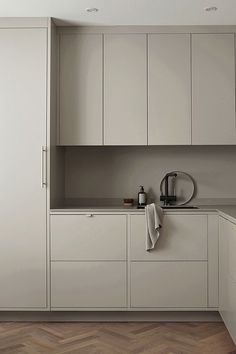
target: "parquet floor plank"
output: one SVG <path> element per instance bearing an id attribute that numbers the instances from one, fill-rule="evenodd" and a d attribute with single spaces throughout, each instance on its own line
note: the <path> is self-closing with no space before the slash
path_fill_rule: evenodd
<path id="1" fill-rule="evenodd" d="M 0 354 L 236 354 L 236 347 L 233 343 L 223 323 L 199 323 L 195 322 L 185 323 L 78 323 L 36 323 L 4 322 L 0 324 Z"/>

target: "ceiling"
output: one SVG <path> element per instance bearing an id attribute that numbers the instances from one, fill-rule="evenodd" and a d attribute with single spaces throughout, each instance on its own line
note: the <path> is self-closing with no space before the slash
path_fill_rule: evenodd
<path id="1" fill-rule="evenodd" d="M 0 17 L 52 17 L 56 18 L 58 24 L 71 25 L 236 25 L 236 0 L 0 0 Z M 209 6 L 214 6 L 218 7 L 218 11 L 207 12 L 203 9 Z M 99 8 L 98 12 L 87 13 L 86 9 L 92 7 Z"/>

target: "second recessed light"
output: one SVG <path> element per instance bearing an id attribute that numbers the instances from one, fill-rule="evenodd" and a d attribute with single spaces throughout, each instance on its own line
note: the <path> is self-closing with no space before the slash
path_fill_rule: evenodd
<path id="1" fill-rule="evenodd" d="M 99 11 L 99 9 L 94 7 L 95 8 L 86 8 L 86 10 L 88 13 L 97 12 Z"/>
<path id="2" fill-rule="evenodd" d="M 219 9 L 215 6 L 210 6 L 212 7 L 205 7 L 204 10 L 208 12 L 212 12 L 211 11 L 213 12 L 218 10 Z"/>

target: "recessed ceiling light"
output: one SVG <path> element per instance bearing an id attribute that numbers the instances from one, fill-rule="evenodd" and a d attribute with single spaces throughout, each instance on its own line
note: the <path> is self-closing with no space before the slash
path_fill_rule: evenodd
<path id="1" fill-rule="evenodd" d="M 211 11 L 213 12 L 218 10 L 219 9 L 215 6 L 210 6 L 212 7 L 205 7 L 204 10 L 208 12 L 212 12 Z"/>
<path id="2" fill-rule="evenodd" d="M 97 8 L 86 8 L 86 11 L 90 13 L 94 12 L 98 12 L 100 10 Z"/>

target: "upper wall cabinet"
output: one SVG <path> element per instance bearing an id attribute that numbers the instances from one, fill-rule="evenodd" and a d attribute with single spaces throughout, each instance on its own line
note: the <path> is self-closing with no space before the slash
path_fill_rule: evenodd
<path id="1" fill-rule="evenodd" d="M 103 65 L 102 60 L 103 55 L 102 50 L 102 34 L 65 34 L 60 34 L 59 86 L 59 145 L 102 145 L 103 141 L 102 104 L 102 69 Z"/>
<path id="2" fill-rule="evenodd" d="M 59 64 L 58 145 L 219 145 L 236 144 L 235 99 L 235 46 L 233 33 L 217 33 L 185 34 L 171 33 L 167 34 L 155 33 L 151 34 L 123 33 L 78 33 L 61 32 L 59 38 Z"/>
<path id="3" fill-rule="evenodd" d="M 148 119 L 148 145 L 187 145 L 191 144 L 191 85 L 190 62 L 190 34 L 151 34 L 148 39 Z"/>
<path id="4" fill-rule="evenodd" d="M 104 130 L 104 141 L 105 145 L 147 145 L 147 59 L 146 38 L 146 34 L 109 34 L 104 36 Z"/>
<path id="5" fill-rule="evenodd" d="M 235 67 L 234 34 L 192 34 L 192 95 L 192 137 L 194 145 L 201 145 L 214 144 L 218 145 L 223 144 L 236 144 L 235 127 Z"/>

